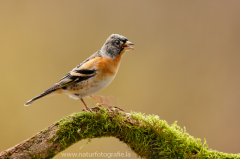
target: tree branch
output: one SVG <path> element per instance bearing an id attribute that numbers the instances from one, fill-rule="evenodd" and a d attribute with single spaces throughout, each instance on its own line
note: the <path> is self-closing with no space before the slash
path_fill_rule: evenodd
<path id="1" fill-rule="evenodd" d="M 131 113 L 131 114 L 123 112 L 120 108 L 114 107 L 105 108 L 97 107 L 92 108 L 93 113 L 87 112 L 74 113 L 53 124 L 43 131 L 39 132 L 32 137 L 9 149 L 0 153 L 0 159 L 10 158 L 8 159 L 15 158 L 21 159 L 28 158 L 52 158 L 58 153 L 64 150 L 73 144 L 83 139 L 88 139 L 106 137 L 114 137 L 118 138 L 125 143 L 139 156 L 143 158 L 229 158 L 240 158 L 240 154 L 228 154 L 211 150 L 208 149 L 206 142 L 202 145 L 200 139 L 195 139 L 183 130 L 175 123 L 169 126 L 165 120 L 160 120 L 158 116 L 145 116 L 139 113 Z"/>

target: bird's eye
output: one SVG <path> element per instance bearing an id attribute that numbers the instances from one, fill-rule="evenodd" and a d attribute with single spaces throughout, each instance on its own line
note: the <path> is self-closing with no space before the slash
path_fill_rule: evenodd
<path id="1" fill-rule="evenodd" d="M 119 42 L 117 39 L 115 42 L 118 46 Z"/>

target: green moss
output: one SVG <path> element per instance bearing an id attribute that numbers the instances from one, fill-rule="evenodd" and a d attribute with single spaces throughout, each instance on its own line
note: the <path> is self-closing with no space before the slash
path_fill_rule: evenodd
<path id="1" fill-rule="evenodd" d="M 48 153 L 46 157 L 46 154 L 36 153 L 37 152 L 31 153 L 33 152 L 28 151 L 31 158 L 32 159 L 50 159 L 54 157 L 56 155 L 55 152 L 49 149 L 48 148 Z"/>
<path id="2" fill-rule="evenodd" d="M 44 159 L 50 159 L 54 157 L 56 155 L 55 152 L 49 149 L 48 150 L 48 156 Z"/>
<path id="3" fill-rule="evenodd" d="M 59 128 L 56 133 L 61 144 L 62 145 L 61 150 L 65 149 L 71 145 L 83 139 L 90 139 L 95 138 L 108 137 L 112 136 L 118 138 L 123 142 L 127 144 L 136 154 L 143 158 L 213 158 L 222 158 L 226 159 L 235 158 L 240 158 L 240 154 L 236 155 L 232 154 L 228 154 L 211 150 L 210 151 L 206 143 L 202 144 L 200 139 L 192 137 L 187 133 L 185 128 L 181 129 L 176 122 L 169 126 L 166 121 L 160 120 L 158 116 L 152 115 L 146 116 L 140 113 L 131 112 L 132 117 L 135 121 L 130 123 L 128 118 L 122 116 L 120 112 L 119 114 L 107 111 L 106 109 L 100 108 L 99 113 L 95 113 L 85 112 L 75 113 L 60 120 L 57 124 Z"/>
<path id="4" fill-rule="evenodd" d="M 40 154 L 35 153 L 31 153 L 29 152 L 31 159 L 45 159 L 44 155 L 46 154 L 42 154 L 38 153 Z"/>

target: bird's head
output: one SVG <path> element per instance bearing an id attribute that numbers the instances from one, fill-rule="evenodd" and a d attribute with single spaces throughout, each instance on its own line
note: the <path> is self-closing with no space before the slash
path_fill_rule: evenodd
<path id="1" fill-rule="evenodd" d="M 106 41 L 101 50 L 104 55 L 105 53 L 105 55 L 110 57 L 113 58 L 125 52 L 126 51 L 135 49 L 130 45 L 135 45 L 129 41 L 128 40 L 126 37 L 116 34 L 112 34 Z"/>

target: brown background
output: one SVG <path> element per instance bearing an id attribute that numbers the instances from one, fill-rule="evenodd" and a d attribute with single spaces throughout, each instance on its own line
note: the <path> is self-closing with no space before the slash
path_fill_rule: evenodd
<path id="1" fill-rule="evenodd" d="M 240 153 L 240 147 L 240 74 L 239 70 L 240 66 L 240 0 L 212 0 L 152 1 L 128 0 L 116 1 L 109 0 L 101 1 L 75 0 L 35 1 L 0 1 L 0 66 L 1 70 L 0 87 L 0 152 L 24 140 L 58 120 L 74 112 L 78 112 L 84 107 L 82 103 L 65 96 L 56 96 L 40 100 L 29 107 L 22 106 L 26 101 L 42 92 L 55 83 L 69 71 L 92 54 L 101 48 L 106 39 L 114 32 L 125 36 L 135 44 L 135 50 L 125 53 L 118 74 L 113 82 L 108 87 L 96 94 L 108 96 L 113 95 L 119 99 L 119 106 L 128 112 L 134 111 L 158 115 L 170 124 L 177 120 L 181 127 L 185 126 L 191 135 L 202 139 L 206 138 L 208 144 L 211 149 L 229 153 Z M 80 150 L 78 149 L 88 141 L 81 141 L 65 151 L 74 153 L 83 152 L 101 152 L 105 153 L 130 152 L 133 158 L 138 158 L 126 145 L 113 138 L 93 139 L 91 144 Z M 92 107 L 95 102 L 86 98 L 87 103 Z M 59 154 L 56 158 L 62 158 Z"/>

